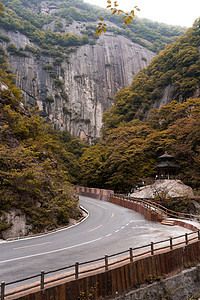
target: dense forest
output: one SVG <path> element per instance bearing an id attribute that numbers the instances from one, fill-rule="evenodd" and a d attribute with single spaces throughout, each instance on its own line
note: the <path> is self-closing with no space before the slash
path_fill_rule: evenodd
<path id="1" fill-rule="evenodd" d="M 4 7 L 4 14 L 0 19 L 0 27 L 9 30 L 19 31 L 29 38 L 31 42 L 36 43 L 39 47 L 33 47 L 25 49 L 15 49 L 9 45 L 8 51 L 14 51 L 21 55 L 27 56 L 27 51 L 31 51 L 38 55 L 42 54 L 52 55 L 63 60 L 68 58 L 69 51 L 73 51 L 78 47 L 87 43 L 94 44 L 98 36 L 95 36 L 97 22 L 100 17 L 102 17 L 113 24 L 113 26 L 109 26 L 107 30 L 119 34 L 126 36 L 134 42 L 138 43 L 146 47 L 155 52 L 158 52 L 165 47 L 165 45 L 171 43 L 184 33 L 187 29 L 177 26 L 171 26 L 135 17 L 131 25 L 126 29 L 122 22 L 120 16 L 110 14 L 110 12 L 95 6 L 85 3 L 81 0 L 60 0 L 47 2 L 52 12 L 46 14 L 42 13 L 41 0 L 36 1 L 16 0 L 2 0 Z M 66 27 L 72 24 L 75 21 L 83 24 L 83 28 L 81 32 L 81 36 L 71 34 L 64 29 L 64 23 Z M 54 30 L 48 30 L 44 29 L 47 24 L 53 24 Z M 0 39 L 7 39 L 3 35 Z"/>
<path id="2" fill-rule="evenodd" d="M 105 112 L 103 119 L 104 123 L 102 130 L 102 140 L 96 145 L 86 150 L 81 158 L 81 164 L 84 176 L 82 180 L 83 184 L 91 186 L 99 186 L 113 189 L 119 192 L 127 192 L 134 186 L 142 181 L 148 182 L 148 178 L 153 178 L 155 174 L 154 166 L 157 158 L 167 150 L 170 154 L 174 155 L 180 165 L 179 178 L 198 191 L 200 187 L 200 145 L 200 95 L 199 91 L 200 85 L 200 56 L 199 52 L 200 40 L 200 18 L 194 24 L 184 35 L 175 42 L 165 48 L 152 62 L 147 68 L 142 70 L 135 76 L 131 86 L 120 90 L 116 95 L 114 99 L 114 105 L 110 111 Z M 172 87 L 171 103 L 158 109 L 153 109 L 147 119 L 146 111 L 151 108 L 156 100 L 160 98 L 167 86 Z"/>
<path id="3" fill-rule="evenodd" d="M 182 104 L 176 101 L 174 101 L 158 110 L 155 109 L 150 116 L 148 122 L 143 122 L 137 119 L 126 123 L 125 122 L 116 128 L 110 130 L 98 144 L 86 150 L 81 158 L 81 163 L 83 175 L 82 181 L 85 186 L 95 186 L 112 189 L 118 192 L 126 193 L 133 187 L 143 181 L 148 185 L 155 176 L 156 172 L 154 168 L 157 158 L 166 151 L 175 157 L 180 166 L 178 178 L 195 189 L 199 190 L 200 173 L 200 97 L 193 99 L 189 99 Z"/>
<path id="4" fill-rule="evenodd" d="M 24 106 L 20 90 L 13 85 L 14 78 L 9 69 L 6 58 L 5 52 L 1 51 L 0 56 L 0 163 L 0 215 L 1 219 L 0 226 L 0 231 L 10 228 L 11 224 L 7 223 L 5 213 L 9 211 L 12 207 L 19 209 L 26 214 L 28 223 L 32 225 L 32 232 L 38 232 L 48 229 L 52 229 L 62 225 L 68 224 L 70 218 L 80 218 L 80 212 L 78 206 L 78 199 L 75 195 L 74 190 L 71 184 L 77 181 L 80 170 L 78 163 L 78 159 L 86 146 L 76 138 L 72 138 L 70 134 L 66 131 L 60 132 L 53 130 L 51 125 L 47 124 L 44 119 L 40 117 L 37 108 L 31 110 Z"/>
<path id="5" fill-rule="evenodd" d="M 185 35 L 184 35 L 175 42 L 168 46 L 156 56 L 147 68 L 142 70 L 135 76 L 131 86 L 120 90 L 116 95 L 114 99 L 114 106 L 110 111 L 105 113 L 103 118 L 104 124 L 103 132 L 116 127 L 123 121 L 128 122 L 135 118 L 143 120 L 147 111 L 162 97 L 164 92 L 167 87 L 170 87 L 171 91 L 171 100 L 175 100 L 183 102 L 197 91 L 200 83 L 200 57 L 199 53 L 200 41 L 200 19 L 195 22 L 193 27 L 188 30 Z M 197 92 L 198 97 L 200 93 Z"/>

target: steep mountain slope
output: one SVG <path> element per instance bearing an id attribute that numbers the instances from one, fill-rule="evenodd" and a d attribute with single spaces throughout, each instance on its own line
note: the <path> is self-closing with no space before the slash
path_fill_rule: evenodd
<path id="1" fill-rule="evenodd" d="M 101 121 L 104 111 L 111 108 L 113 97 L 121 87 L 130 85 L 135 74 L 148 65 L 159 49 L 164 47 L 166 43 L 170 43 L 186 30 L 179 27 L 167 26 L 146 20 L 142 21 L 136 18 L 130 28 L 122 29 L 118 16 L 111 16 L 106 11 L 79 1 L 38 1 L 13 0 L 9 1 L 1 0 L 5 7 L 5 16 L 0 20 L 1 34 L 0 39 L 2 47 L 9 52 L 9 61 L 16 77 L 16 84 L 22 91 L 26 104 L 33 106 L 37 104 L 45 116 L 54 123 L 56 129 L 67 129 L 75 136 L 91 140 L 100 136 Z M 108 18 L 109 29 L 106 35 L 95 39 L 96 22 L 99 16 Z"/>
<path id="2" fill-rule="evenodd" d="M 122 89 L 117 94 L 114 99 L 114 105 L 109 112 L 105 113 L 104 118 L 105 125 L 104 128 L 104 132 L 109 129 L 117 126 L 123 121 L 127 122 L 138 118 L 142 120 L 146 119 L 151 109 L 160 107 L 167 104 L 173 100 L 176 100 L 182 102 L 191 97 L 200 97 L 200 19 L 195 21 L 194 26 L 187 31 L 184 36 L 180 37 L 177 41 L 166 47 L 151 63 L 147 68 L 140 71 L 135 77 L 130 87 Z"/>
<path id="3" fill-rule="evenodd" d="M 82 184 L 87 186 L 113 189 L 117 192 L 124 193 L 130 192 L 132 188 L 145 182 L 145 185 L 153 182 L 157 171 L 154 167 L 157 163 L 157 158 L 166 151 L 175 157 L 177 163 L 179 164 L 178 175 L 177 179 L 181 179 L 185 184 L 191 186 L 199 196 L 200 192 L 200 99 L 199 97 L 194 99 L 189 99 L 183 103 L 173 101 L 169 104 L 153 111 L 149 122 L 143 122 L 139 120 L 133 120 L 129 122 L 123 122 L 117 127 L 108 131 L 103 140 L 86 150 L 80 159 L 82 171 Z"/>
<path id="4" fill-rule="evenodd" d="M 6 61 L 5 53 L 1 52 L 0 57 L 1 66 L 0 69 L 0 238 L 14 237 L 28 234 L 30 232 L 40 232 L 68 224 L 70 218 L 79 218 L 80 214 L 78 206 L 78 199 L 70 183 L 79 172 L 77 161 L 77 156 L 81 155 L 83 145 L 73 138 L 67 132 L 59 133 L 52 129 L 50 125 L 44 124 L 44 119 L 39 116 L 36 110 L 30 110 L 22 104 L 22 98 L 20 90 L 13 85 L 13 77 L 10 73 Z"/>

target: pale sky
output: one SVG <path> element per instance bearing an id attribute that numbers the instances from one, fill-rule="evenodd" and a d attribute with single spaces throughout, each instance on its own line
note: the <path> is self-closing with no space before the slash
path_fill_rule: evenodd
<path id="1" fill-rule="evenodd" d="M 119 7 L 117 8 L 127 11 L 127 12 L 133 9 L 136 5 L 140 8 L 141 12 L 136 12 L 136 15 L 140 18 L 147 18 L 151 20 L 160 22 L 165 23 L 169 25 L 178 25 L 182 26 L 191 27 L 196 19 L 200 17 L 200 0 L 189 0 L 191 1 L 185 0 L 118 0 Z M 85 2 L 105 8 L 106 8 L 107 4 L 107 0 L 83 0 Z"/>

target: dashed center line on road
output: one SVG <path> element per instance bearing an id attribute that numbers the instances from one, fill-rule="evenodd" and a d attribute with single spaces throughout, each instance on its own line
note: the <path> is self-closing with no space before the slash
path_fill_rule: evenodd
<path id="1" fill-rule="evenodd" d="M 13 248 L 13 250 L 16 250 L 26 248 L 34 247 L 43 245 L 47 244 L 51 244 L 51 242 L 46 242 L 44 243 L 31 245 L 18 247 L 19 248 Z"/>
<path id="2" fill-rule="evenodd" d="M 93 231 L 103 226 L 102 224 L 97 227 L 93 229 L 89 230 L 89 232 Z"/>
<path id="3" fill-rule="evenodd" d="M 127 224 L 123 226 L 119 229 L 114 232 L 117 233 L 121 230 L 123 230 L 126 226 L 131 225 L 129 224 L 133 222 L 133 220 L 129 221 L 128 223 L 125 223 Z M 106 238 L 108 236 L 107 234 Z"/>

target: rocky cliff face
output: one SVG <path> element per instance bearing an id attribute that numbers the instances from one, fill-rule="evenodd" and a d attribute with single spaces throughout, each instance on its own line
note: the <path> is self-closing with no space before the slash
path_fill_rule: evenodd
<path id="1" fill-rule="evenodd" d="M 53 62 L 53 57 L 42 55 L 38 58 L 28 51 L 28 57 L 9 54 L 9 61 L 16 77 L 16 84 L 22 91 L 26 104 L 33 106 L 38 105 L 44 116 L 53 123 L 55 128 L 63 130 L 66 129 L 74 136 L 91 141 L 100 136 L 100 130 L 102 123 L 102 116 L 104 111 L 111 108 L 113 97 L 121 87 L 130 85 L 135 74 L 147 66 L 155 55 L 154 53 L 123 36 L 114 34 L 109 32 L 109 33 L 100 37 L 93 46 L 89 44 L 77 48 L 76 51 L 69 54 L 69 60 L 62 62 L 61 66 L 54 66 L 54 71 L 59 81 L 52 77 L 50 72 L 43 67 Z M 11 42 L 18 47 L 26 48 L 26 45 L 37 47 L 37 45 L 30 42 L 27 37 L 18 32 L 8 31 L 1 29 L 1 34 L 8 36 Z M 79 34 L 82 26 L 75 21 L 66 31 Z M 7 43 L 2 41 L 2 46 L 6 49 Z M 53 27 L 53 24 L 48 25 Z"/>
<path id="2" fill-rule="evenodd" d="M 23 236 L 28 235 L 32 228 L 32 225 L 28 225 L 27 223 L 27 219 L 26 215 L 22 213 L 22 211 L 18 209 L 12 208 L 9 212 L 5 213 L 4 219 L 10 224 L 10 228 L 4 231 L 0 232 L 0 238 L 6 240 L 10 238 L 14 238 Z M 1 216 L 0 220 L 1 222 L 3 218 Z"/>

